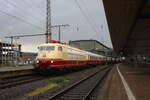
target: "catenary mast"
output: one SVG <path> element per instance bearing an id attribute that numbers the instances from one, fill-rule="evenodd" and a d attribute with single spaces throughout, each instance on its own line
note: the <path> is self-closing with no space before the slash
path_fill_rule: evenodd
<path id="1" fill-rule="evenodd" d="M 47 0 L 47 10 L 46 23 L 46 42 L 50 41 L 52 38 L 51 25 L 51 0 Z"/>

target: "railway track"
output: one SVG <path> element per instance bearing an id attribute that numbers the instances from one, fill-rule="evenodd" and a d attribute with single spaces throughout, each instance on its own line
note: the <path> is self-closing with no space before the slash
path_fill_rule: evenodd
<path id="1" fill-rule="evenodd" d="M 35 75 L 30 75 L 28 76 L 24 76 L 16 78 L 9 79 L 11 78 L 7 79 L 4 79 L 0 81 L 0 89 L 3 89 L 12 87 L 23 84 L 35 81 L 37 81 L 45 78 L 43 76 Z"/>
<path id="2" fill-rule="evenodd" d="M 55 77 L 62 75 L 65 75 L 70 73 L 66 73 L 64 74 L 60 72 L 61 73 L 55 73 L 55 75 L 45 76 L 46 75 L 41 75 L 37 73 L 33 72 L 31 73 L 30 71 L 29 74 L 26 70 L 26 73 L 20 74 L 16 73 L 11 77 L 9 72 L 8 74 L 10 75 L 7 75 L 7 73 L 3 73 L 8 77 L 4 77 L 0 78 L 0 89 L 3 89 L 17 86 L 18 85 L 24 84 L 36 81 L 45 79 Z"/>
<path id="3" fill-rule="evenodd" d="M 105 68 L 104 68 L 85 78 L 75 83 L 67 88 L 63 90 L 51 97 L 50 98 L 49 100 L 88 100 L 91 98 L 89 97 L 93 97 L 91 95 L 99 83 L 101 83 L 101 82 L 107 74 L 111 68 L 107 68 L 109 67 Z"/>
<path id="4" fill-rule="evenodd" d="M 12 71 L 0 72 L 0 79 L 13 78 L 14 77 L 23 76 L 35 74 L 35 72 L 31 69 L 29 70 L 20 70 Z"/>

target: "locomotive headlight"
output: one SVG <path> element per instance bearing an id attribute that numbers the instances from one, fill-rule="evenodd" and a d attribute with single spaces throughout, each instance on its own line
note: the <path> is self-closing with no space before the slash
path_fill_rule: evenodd
<path id="1" fill-rule="evenodd" d="M 39 63 L 39 60 L 37 60 L 36 63 Z"/>
<path id="2" fill-rule="evenodd" d="M 53 59 L 51 62 L 52 63 L 54 63 Z"/>

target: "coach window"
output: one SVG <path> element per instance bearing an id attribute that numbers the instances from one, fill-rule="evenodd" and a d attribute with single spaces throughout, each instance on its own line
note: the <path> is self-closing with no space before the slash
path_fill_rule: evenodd
<path id="1" fill-rule="evenodd" d="M 58 51 L 62 51 L 62 47 L 58 47 Z"/>

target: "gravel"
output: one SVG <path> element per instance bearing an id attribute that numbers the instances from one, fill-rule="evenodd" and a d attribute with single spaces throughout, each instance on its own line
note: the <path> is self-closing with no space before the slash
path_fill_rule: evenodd
<path id="1" fill-rule="evenodd" d="M 85 77 L 89 74 L 91 74 L 95 72 L 96 70 L 100 68 L 101 67 L 96 67 L 88 69 L 75 72 L 66 74 L 67 75 L 61 75 L 54 78 L 64 78 L 70 81 L 66 82 L 64 82 L 60 83 L 57 87 L 50 89 L 45 92 L 35 96 L 28 96 L 27 93 L 29 93 L 37 89 L 38 88 L 44 87 L 45 86 L 51 83 L 47 80 L 53 79 L 51 78 L 45 79 L 38 81 L 25 84 L 19 85 L 15 87 L 5 89 L 1 90 L 0 91 L 0 100 L 48 100 L 50 96 L 51 96 L 62 90 L 71 84 Z"/>

